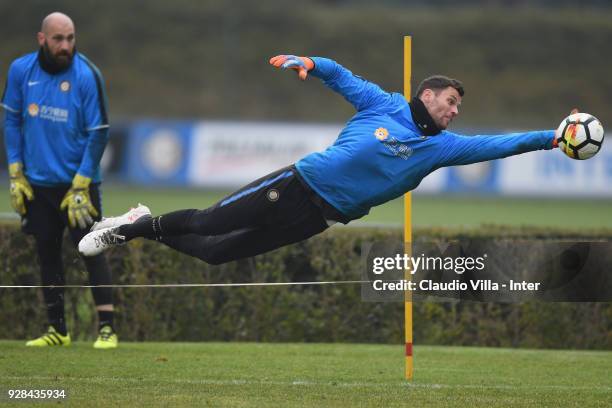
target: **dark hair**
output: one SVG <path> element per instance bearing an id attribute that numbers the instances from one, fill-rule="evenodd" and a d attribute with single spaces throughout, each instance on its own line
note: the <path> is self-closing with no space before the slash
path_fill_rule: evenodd
<path id="1" fill-rule="evenodd" d="M 435 75 L 427 78 L 422 81 L 417 88 L 416 97 L 420 97 L 424 90 L 428 89 L 432 89 L 436 94 L 440 91 L 445 89 L 449 87 L 456 89 L 460 96 L 464 96 L 464 90 L 462 82 L 456 79 L 450 78 L 446 76 L 440 75 Z"/>

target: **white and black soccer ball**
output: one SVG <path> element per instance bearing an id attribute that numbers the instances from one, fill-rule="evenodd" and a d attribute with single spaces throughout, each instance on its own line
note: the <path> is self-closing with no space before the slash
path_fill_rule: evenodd
<path id="1" fill-rule="evenodd" d="M 575 113 L 564 119 L 558 127 L 557 134 L 560 135 L 557 140 L 559 149 L 569 157 L 573 159 L 582 160 L 588 159 L 593 156 L 600 150 L 603 143 L 604 135 L 604 130 L 599 120 L 595 117 L 587 113 Z"/>

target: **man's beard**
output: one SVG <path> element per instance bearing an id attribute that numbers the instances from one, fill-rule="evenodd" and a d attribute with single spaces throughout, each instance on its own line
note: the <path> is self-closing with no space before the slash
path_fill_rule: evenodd
<path id="1" fill-rule="evenodd" d="M 45 58 L 47 62 L 51 63 L 56 70 L 61 71 L 67 68 L 71 65 L 74 56 L 75 48 L 72 52 L 68 51 L 63 51 L 56 55 L 53 55 L 48 45 L 47 41 L 45 41 L 42 48 Z"/>

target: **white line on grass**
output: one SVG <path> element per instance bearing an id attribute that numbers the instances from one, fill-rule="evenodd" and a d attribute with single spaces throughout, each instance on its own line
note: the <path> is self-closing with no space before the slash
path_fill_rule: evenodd
<path id="1" fill-rule="evenodd" d="M 105 383 L 112 382 L 123 383 L 161 382 L 174 384 L 236 386 L 249 385 L 278 386 L 328 386 L 353 388 L 354 387 L 395 387 L 437 389 L 489 389 L 512 390 L 540 388 L 558 390 L 582 390 L 608 392 L 612 391 L 612 386 L 580 386 L 547 384 L 541 385 L 528 384 L 520 385 L 495 385 L 461 384 L 418 383 L 400 382 L 381 383 L 369 382 L 332 382 L 299 380 L 291 381 L 274 381 L 239 379 L 230 380 L 202 379 L 197 380 L 181 379 L 146 378 L 140 379 L 129 377 L 71 377 L 49 376 L 4 376 L 4 380 L 17 380 L 22 381 L 27 380 L 60 382 L 65 381 L 72 382 Z"/>

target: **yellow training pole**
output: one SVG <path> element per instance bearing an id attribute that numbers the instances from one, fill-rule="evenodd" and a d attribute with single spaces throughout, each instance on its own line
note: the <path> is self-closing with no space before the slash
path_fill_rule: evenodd
<path id="1" fill-rule="evenodd" d="M 412 381 L 413 375 L 413 317 L 412 292 L 407 290 L 405 294 L 405 378 Z M 406 254 L 411 255 L 412 251 L 411 243 L 412 239 L 411 204 L 412 204 L 411 193 L 409 192 L 404 195 L 404 245 Z M 404 95 L 409 101 L 411 96 L 411 58 L 412 40 L 411 36 L 404 36 Z M 406 269 L 405 276 L 405 280 L 410 280 L 411 276 L 410 271 Z"/>

